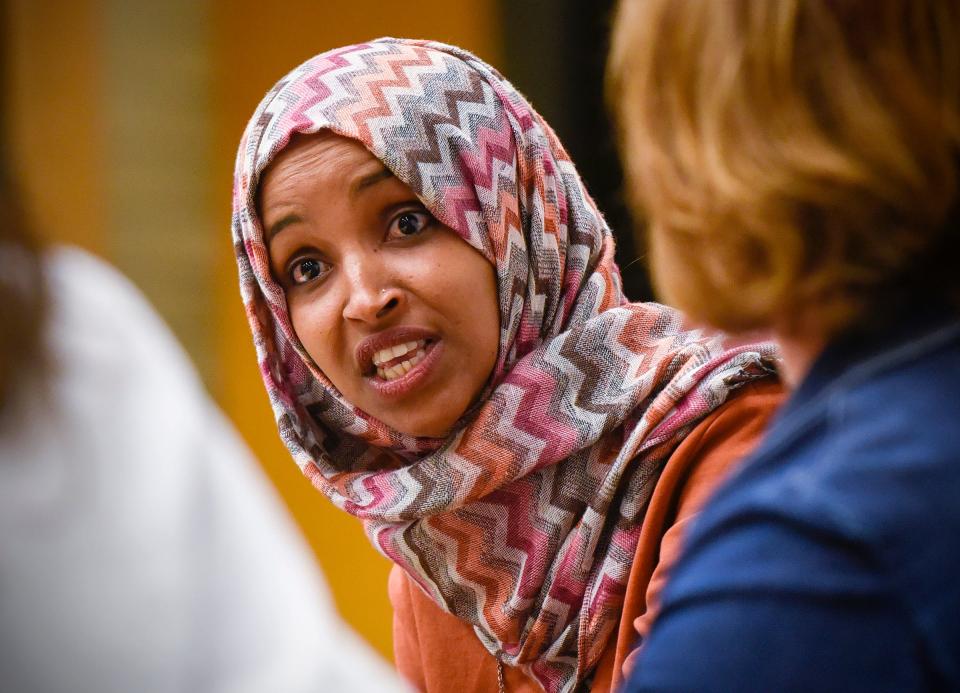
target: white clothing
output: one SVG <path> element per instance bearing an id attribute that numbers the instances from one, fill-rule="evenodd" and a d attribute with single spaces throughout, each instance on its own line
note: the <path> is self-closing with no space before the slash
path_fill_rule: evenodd
<path id="1" fill-rule="evenodd" d="M 60 249 L 49 252 L 46 265 L 52 305 L 47 335 L 54 368 L 46 393 L 32 389 L 0 424 L 0 690 L 15 693 L 132 693 L 136 692 L 275 693 L 405 690 L 390 670 L 339 620 L 308 550 L 253 458 L 204 390 L 183 351 L 138 291 L 112 268 L 80 250 Z"/>

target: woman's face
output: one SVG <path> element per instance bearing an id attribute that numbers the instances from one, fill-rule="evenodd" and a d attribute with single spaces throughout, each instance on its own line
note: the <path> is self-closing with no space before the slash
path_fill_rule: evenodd
<path id="1" fill-rule="evenodd" d="M 494 268 L 481 254 L 430 215 L 414 193 L 358 142 L 329 133 L 296 138 L 273 162 L 261 180 L 260 207 L 273 276 L 284 289 L 293 328 L 315 363 L 349 402 L 398 431 L 409 435 L 439 437 L 447 433 L 483 389 L 494 367 L 498 351 L 499 315 Z"/>

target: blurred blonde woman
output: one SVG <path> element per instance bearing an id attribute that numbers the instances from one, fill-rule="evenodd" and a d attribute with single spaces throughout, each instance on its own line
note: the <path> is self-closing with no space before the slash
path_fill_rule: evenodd
<path id="1" fill-rule="evenodd" d="M 868 2 L 813 0 L 625 0 L 619 7 L 611 58 L 611 93 L 621 125 L 633 207 L 646 219 L 653 274 L 662 297 L 699 319 L 730 331 L 773 329 L 783 346 L 783 372 L 794 392 L 749 463 L 719 491 L 700 517 L 664 592 L 660 614 L 635 663 L 628 690 L 895 691 L 960 690 L 960 316 L 958 308 L 958 145 L 960 141 L 960 9 L 956 0 L 879 0 Z"/>

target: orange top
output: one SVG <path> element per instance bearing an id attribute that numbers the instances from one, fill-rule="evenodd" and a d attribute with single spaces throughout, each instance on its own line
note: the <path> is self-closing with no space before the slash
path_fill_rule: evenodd
<path id="1" fill-rule="evenodd" d="M 617 688 L 622 680 L 624 663 L 636 646 L 638 637 L 646 634 L 655 614 L 658 598 L 670 567 L 680 554 L 683 532 L 727 473 L 757 445 L 769 419 L 784 397 L 780 383 L 769 380 L 745 386 L 730 400 L 698 424 L 668 459 L 652 496 L 642 527 L 638 546 L 628 582 L 623 614 L 616 637 L 609 643 L 596 669 L 592 693 L 607 693 Z M 427 693 L 487 693 L 498 690 L 497 661 L 483 646 L 469 625 L 441 609 L 395 565 L 389 577 L 389 592 L 394 611 L 394 647 L 397 670 L 416 688 Z M 504 668 L 506 691 L 528 693 L 540 692 L 542 687 L 517 668 Z"/>

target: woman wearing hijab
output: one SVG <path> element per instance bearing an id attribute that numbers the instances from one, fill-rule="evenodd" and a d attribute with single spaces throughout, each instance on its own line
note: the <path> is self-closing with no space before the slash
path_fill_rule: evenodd
<path id="1" fill-rule="evenodd" d="M 956 0 L 879 0 L 868 2 L 800 0 L 623 0 L 614 40 L 612 75 L 634 201 L 649 221 L 652 270 L 664 297 L 707 323 L 731 330 L 774 329 L 783 348 L 783 373 L 793 392 L 759 449 L 704 510 L 664 593 L 662 610 L 639 656 L 629 691 L 956 691 L 960 689 L 960 277 L 960 8 Z"/>
<path id="2" fill-rule="evenodd" d="M 629 303 L 622 293 L 611 234 L 551 129 L 498 72 L 464 50 L 432 42 L 383 39 L 323 53 L 291 71 L 261 101 L 240 143 L 235 177 L 233 231 L 243 294 L 263 376 L 283 439 L 303 473 L 337 506 L 361 519 L 374 546 L 395 563 L 390 582 L 398 669 L 422 691 L 610 691 L 636 638 L 634 619 L 643 627 L 685 524 L 725 471 L 751 448 L 778 398 L 778 384 L 767 376 L 772 347 L 687 329 L 678 313 L 661 305 Z"/>

